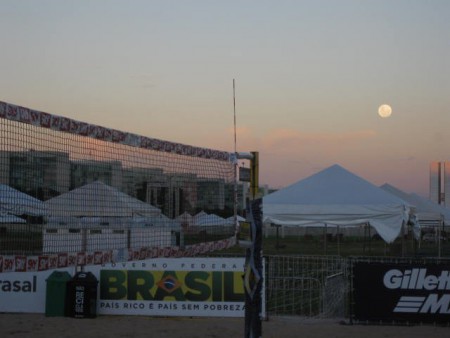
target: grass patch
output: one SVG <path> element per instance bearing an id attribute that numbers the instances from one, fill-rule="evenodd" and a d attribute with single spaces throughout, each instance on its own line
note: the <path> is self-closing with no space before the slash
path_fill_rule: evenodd
<path id="1" fill-rule="evenodd" d="M 385 256 L 398 257 L 405 256 L 438 257 L 438 247 L 436 243 L 423 243 L 419 244 L 411 238 L 399 239 L 390 244 L 386 243 L 380 239 L 365 239 L 358 237 L 347 237 L 341 238 L 338 242 L 336 239 L 330 240 L 324 240 L 323 236 L 289 236 L 282 238 L 274 236 L 262 238 L 263 255 L 313 255 L 326 256 L 335 255 L 344 257 L 351 256 Z M 441 257 L 450 257 L 450 242 L 441 243 Z M 243 254 L 246 249 L 236 246 L 220 252 L 231 254 Z"/>

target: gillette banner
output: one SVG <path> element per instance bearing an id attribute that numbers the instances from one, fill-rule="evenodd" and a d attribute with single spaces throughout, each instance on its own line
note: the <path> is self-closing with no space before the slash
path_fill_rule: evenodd
<path id="1" fill-rule="evenodd" d="M 450 323 L 450 264 L 395 263 L 359 262 L 354 264 L 353 275 L 354 319 L 368 321 L 400 321 L 436 323 Z"/>

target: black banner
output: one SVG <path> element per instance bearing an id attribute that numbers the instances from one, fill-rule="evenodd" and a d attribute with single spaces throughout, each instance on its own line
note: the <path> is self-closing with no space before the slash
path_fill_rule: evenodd
<path id="1" fill-rule="evenodd" d="M 394 263 L 356 262 L 353 266 L 353 281 L 354 319 L 368 321 L 379 321 L 388 322 L 397 321 L 401 322 L 450 323 L 450 264 Z"/>
<path id="2" fill-rule="evenodd" d="M 244 277 L 245 305 L 245 333 L 244 337 L 249 338 L 257 338 L 262 337 L 262 323 L 261 319 L 262 311 L 262 298 L 261 296 L 263 280 L 262 251 L 262 199 L 256 199 L 249 204 L 250 212 L 246 214 L 250 220 L 251 231 L 250 232 L 252 241 L 250 247 L 246 249 L 246 256 Z"/>

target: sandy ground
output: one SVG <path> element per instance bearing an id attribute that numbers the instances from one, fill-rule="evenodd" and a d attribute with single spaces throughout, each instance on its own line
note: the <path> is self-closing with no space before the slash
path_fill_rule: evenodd
<path id="1" fill-rule="evenodd" d="M 162 318 L 138 316 L 99 316 L 93 319 L 80 319 L 64 317 L 47 317 L 43 314 L 0 314 L 0 337 L 31 337 L 35 338 L 46 337 L 75 337 L 79 338 L 104 337 L 181 337 L 185 338 L 202 337 L 231 338 L 245 336 L 244 329 L 245 323 L 243 318 Z M 263 337 L 270 338 L 309 337 L 362 338 L 383 337 L 432 338 L 450 337 L 450 327 L 427 325 L 405 326 L 383 325 L 356 325 L 342 324 L 340 320 L 326 319 L 312 319 L 297 317 L 273 317 L 262 323 Z"/>

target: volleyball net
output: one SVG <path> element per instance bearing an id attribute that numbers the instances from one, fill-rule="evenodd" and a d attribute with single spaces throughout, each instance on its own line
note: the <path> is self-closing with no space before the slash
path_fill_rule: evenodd
<path id="1" fill-rule="evenodd" d="M 151 138 L 94 125 L 0 101 L 0 271 L 30 271 L 75 265 L 94 264 L 159 257 L 192 256 L 230 247 L 235 244 L 238 214 L 242 212 L 243 194 L 238 194 L 236 178 L 236 162 L 232 153 L 185 145 Z"/>

